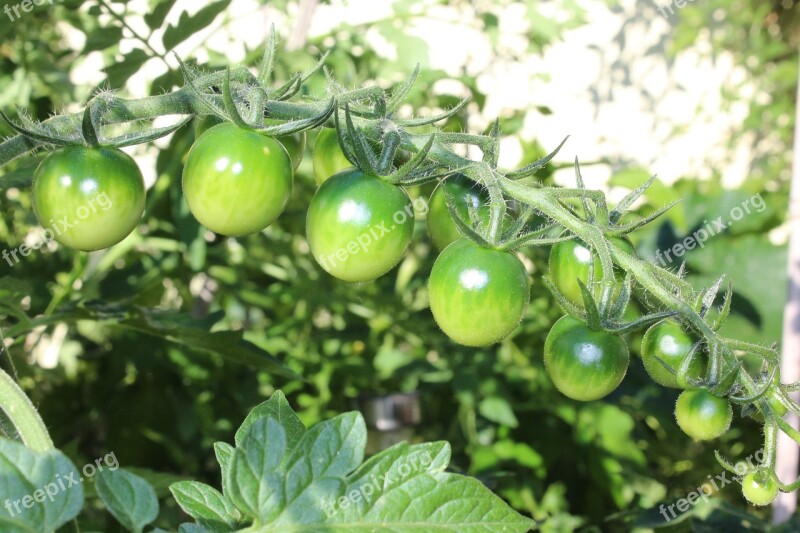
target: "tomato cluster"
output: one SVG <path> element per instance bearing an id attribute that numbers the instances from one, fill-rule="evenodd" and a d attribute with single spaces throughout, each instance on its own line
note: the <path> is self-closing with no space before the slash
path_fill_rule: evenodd
<path id="1" fill-rule="evenodd" d="M 439 327 L 456 343 L 478 347 L 497 343 L 515 330 L 526 313 L 530 295 L 529 276 L 520 258 L 512 251 L 476 244 L 462 235 L 451 215 L 485 225 L 489 222 L 488 194 L 482 187 L 458 173 L 440 182 L 428 202 L 427 223 L 432 242 L 441 250 L 429 277 L 430 310 Z M 323 129 L 317 136 L 312 161 L 318 187 L 307 212 L 306 233 L 312 255 L 325 271 L 346 282 L 368 282 L 385 274 L 399 263 L 411 242 L 416 211 L 405 189 L 355 168 L 342 152 L 335 129 Z M 242 236 L 264 230 L 283 212 L 292 191 L 294 172 L 303 156 L 305 133 L 275 138 L 209 116 L 198 121 L 195 142 L 188 153 L 182 181 L 185 200 L 196 219 L 214 232 L 228 236 Z M 116 148 L 66 147 L 49 154 L 36 172 L 33 187 L 33 203 L 39 220 L 48 227 L 77 213 L 86 225 L 62 229 L 54 237 L 64 244 L 83 251 L 107 247 L 124 239 L 138 223 L 144 210 L 145 192 L 141 173 L 131 158 Z M 708 363 L 695 338 L 673 319 L 651 325 L 643 337 L 641 351 L 644 368 L 654 381 L 667 387 L 684 389 L 676 404 L 677 423 L 689 436 L 699 440 L 715 438 L 728 429 L 733 414 L 729 401 L 695 385 L 702 383 Z M 544 346 L 544 364 L 556 388 L 571 399 L 586 401 L 600 399 L 617 389 L 628 369 L 630 358 L 625 339 L 589 320 L 585 322 L 567 314 L 551 328 Z M 586 311 L 586 298 L 618 300 L 623 291 L 623 273 L 615 271 L 611 296 L 598 294 L 599 281 L 603 276 L 602 265 L 591 248 L 575 238 L 551 246 L 548 278 L 559 295 L 575 309 Z M 635 256 L 635 248 L 626 237 L 611 237 L 610 242 L 623 252 Z M 781 415 L 782 404 L 770 396 L 770 405 Z M 502 220 L 501 227 L 507 229 L 513 220 Z M 95 204 L 101 194 L 104 201 L 99 209 Z"/>

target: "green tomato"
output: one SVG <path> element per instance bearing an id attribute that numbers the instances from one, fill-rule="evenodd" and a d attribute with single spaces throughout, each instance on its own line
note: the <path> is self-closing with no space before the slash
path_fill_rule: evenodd
<path id="1" fill-rule="evenodd" d="M 442 250 L 453 242 L 462 238 L 462 234 L 458 230 L 452 218 L 447 205 L 447 196 L 450 195 L 453 199 L 455 207 L 463 220 L 470 220 L 469 212 L 471 206 L 477 209 L 479 217 L 485 222 L 489 220 L 488 192 L 482 187 L 460 174 L 456 174 L 447 178 L 439 183 L 430 197 L 427 216 L 427 222 L 429 233 L 435 245 Z"/>
<path id="2" fill-rule="evenodd" d="M 745 498 L 752 504 L 756 506 L 764 506 L 768 505 L 774 501 L 779 491 L 778 485 L 772 473 L 763 468 L 759 470 L 746 474 L 742 480 L 742 491 Z"/>
<path id="3" fill-rule="evenodd" d="M 293 134 L 273 137 L 283 145 L 292 160 L 293 166 L 293 170 L 296 171 L 300 164 L 305 151 L 306 141 L 306 132 L 301 132 Z M 223 123 L 223 120 L 214 115 L 201 115 L 196 118 L 195 129 L 195 138 L 199 138 L 204 133 L 214 126 Z M 273 125 L 277 121 L 265 120 L 265 125 Z"/>
<path id="4" fill-rule="evenodd" d="M 556 388 L 567 397 L 582 401 L 591 401 L 605 397 L 617 388 L 626 374 L 629 363 L 629 351 L 622 337 L 602 331 L 593 330 L 579 320 L 567 315 L 558 320 L 551 329 L 545 341 L 544 352 L 545 367 Z"/>
<path id="5" fill-rule="evenodd" d="M 592 252 L 590 248 L 577 239 L 556 243 L 551 249 L 549 259 L 549 266 L 550 278 L 554 286 L 572 303 L 582 309 L 584 304 L 578 280 L 591 289 L 589 282 L 590 271 L 593 273 L 593 281 L 597 283 L 601 280 L 603 273 L 599 258 Z M 635 249 L 630 241 L 626 238 L 613 237 L 608 239 L 619 246 L 629 254 L 635 256 Z M 614 293 L 614 297 L 618 296 L 622 288 L 624 275 L 622 272 L 615 272 L 615 277 L 618 281 Z M 599 296 L 599 291 L 593 290 L 595 297 Z"/>
<path id="6" fill-rule="evenodd" d="M 530 287 L 526 270 L 517 256 L 510 252 L 484 248 L 466 239 L 460 239 L 448 245 L 435 261 L 429 280 L 429 294 L 431 310 L 439 327 L 455 342 L 469 346 L 487 346 L 500 341 L 517 327 L 525 313 L 529 300 Z"/>
<path id="7" fill-rule="evenodd" d="M 57 241 L 71 248 L 84 251 L 98 250 L 118 243 L 131 233 L 141 219 L 145 206 L 145 187 L 141 172 L 132 158 L 117 148 L 107 147 L 90 148 L 77 146 L 70 146 L 53 151 L 41 162 L 34 175 L 32 189 L 33 207 L 39 221 Z"/>
<path id="8" fill-rule="evenodd" d="M 341 171 L 353 167 L 352 163 L 346 158 L 339 144 L 337 132 L 333 129 L 326 128 L 321 130 L 316 139 L 312 156 L 312 161 L 313 171 L 317 184 L 320 185 L 333 175 Z"/>
<path id="9" fill-rule="evenodd" d="M 212 127 L 196 140 L 189 153 L 183 173 L 183 192 L 190 210 L 198 221 L 216 233 L 229 236 L 241 236 L 261 231 L 272 223 L 283 211 L 291 193 L 293 178 L 292 162 L 284 147 L 273 138 L 251 131 L 241 129 L 229 122 Z"/>
<path id="10" fill-rule="evenodd" d="M 641 352 L 643 364 L 649 376 L 657 383 L 663 386 L 673 388 L 680 388 L 676 375 L 670 372 L 658 359 L 660 359 L 676 372 L 690 352 L 696 341 L 674 320 L 664 320 L 650 327 L 643 336 L 641 347 Z M 703 354 L 699 353 L 693 356 L 688 378 L 695 380 L 703 379 L 706 369 L 706 358 Z"/>
<path id="11" fill-rule="evenodd" d="M 288 153 L 293 163 L 293 170 L 296 171 L 300 164 L 305 153 L 306 139 L 306 132 L 300 132 L 294 134 L 275 137 L 284 147 Z"/>
<path id="12" fill-rule="evenodd" d="M 339 172 L 323 183 L 312 199 L 307 214 L 306 232 L 312 254 L 325 271 L 344 281 L 359 282 L 374 280 L 391 270 L 402 258 L 410 242 L 414 227 L 414 212 L 412 203 L 407 193 L 402 189 L 356 169 Z"/>
<path id="13" fill-rule="evenodd" d="M 676 420 L 680 428 L 689 436 L 696 440 L 710 440 L 718 437 L 727 431 L 731 424 L 733 411 L 730 403 L 727 399 L 718 397 L 703 389 L 685 391 L 680 394 L 676 403 Z"/>

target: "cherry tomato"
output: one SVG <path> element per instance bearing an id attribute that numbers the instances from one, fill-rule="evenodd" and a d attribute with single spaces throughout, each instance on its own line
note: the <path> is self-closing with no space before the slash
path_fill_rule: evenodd
<path id="1" fill-rule="evenodd" d="M 583 309 L 583 299 L 578 280 L 585 284 L 588 288 L 593 289 L 589 285 L 589 275 L 592 270 L 594 282 L 599 282 L 603 275 L 599 257 L 592 253 L 591 249 L 580 241 L 575 239 L 554 244 L 550 250 L 549 264 L 550 278 L 555 287 L 572 303 Z M 635 255 L 635 249 L 630 241 L 626 238 L 613 237 L 609 239 L 631 255 Z M 615 272 L 615 276 L 618 281 L 614 295 L 618 297 L 623 285 L 622 280 L 624 276 L 622 272 Z M 595 297 L 599 297 L 599 291 L 593 290 Z"/>
<path id="2" fill-rule="evenodd" d="M 339 172 L 323 183 L 312 199 L 308 210 L 306 232 L 311 251 L 317 262 L 330 274 L 345 281 L 360 282 L 374 280 L 392 269 L 402 258 L 410 242 L 414 226 L 414 209 L 408 194 L 402 189 L 356 169 Z"/>
<path id="3" fill-rule="evenodd" d="M 584 323 L 568 315 L 558 320 L 553 326 L 547 336 L 544 348 L 544 361 L 547 372 L 557 389 L 566 396 L 575 400 L 586 401 L 596 400 L 605 397 L 617 388 L 626 374 L 629 363 L 629 351 L 624 341 L 620 336 L 601 331 L 592 330 Z"/>
<path id="4" fill-rule="evenodd" d="M 352 163 L 346 158 L 339 144 L 337 133 L 335 129 L 326 128 L 321 130 L 316 139 L 312 156 L 312 161 L 313 171 L 317 184 L 320 185 L 337 172 L 353 167 Z"/>
<path id="5" fill-rule="evenodd" d="M 293 166 L 293 170 L 296 171 L 300 164 L 305 151 L 306 141 L 306 132 L 300 132 L 294 134 L 278 136 L 273 137 L 283 145 L 292 160 Z M 210 128 L 223 122 L 223 120 L 213 115 L 201 115 L 196 118 L 195 131 L 195 138 L 198 138 Z M 265 124 L 270 125 L 275 121 L 265 120 Z"/>
<path id="6" fill-rule="evenodd" d="M 500 341 L 516 328 L 524 315 L 528 305 L 530 288 L 527 274 L 523 265 L 515 254 L 482 247 L 466 239 L 460 239 L 449 245 L 435 261 L 429 280 L 429 294 L 431 310 L 439 327 L 454 341 L 467 346 L 487 346 Z"/>
<path id="7" fill-rule="evenodd" d="M 145 205 L 145 187 L 141 172 L 132 158 L 117 148 L 105 147 L 92 148 L 72 146 L 52 151 L 41 163 L 34 174 L 32 190 L 33 207 L 39 221 L 57 241 L 71 248 L 84 251 L 98 250 L 118 243 L 131 233 L 141 219 Z"/>
<path id="8" fill-rule="evenodd" d="M 489 217 L 489 210 L 488 205 L 489 199 L 488 192 L 482 187 L 460 174 L 456 174 L 447 178 L 439 183 L 430 197 L 427 216 L 427 224 L 430 235 L 435 245 L 442 250 L 451 243 L 463 237 L 452 218 L 447 205 L 447 195 L 452 197 L 458 212 L 465 221 L 470 221 L 470 205 L 477 209 L 478 215 L 484 223 L 488 223 Z"/>
<path id="9" fill-rule="evenodd" d="M 673 388 L 680 388 L 676 375 L 670 372 L 657 358 L 659 358 L 676 372 L 690 352 L 696 341 L 674 320 L 664 320 L 650 327 L 643 336 L 641 347 L 641 352 L 643 364 L 647 372 L 653 380 L 663 386 Z M 694 380 L 700 380 L 704 377 L 706 369 L 706 358 L 704 354 L 694 354 L 688 377 Z"/>
<path id="10" fill-rule="evenodd" d="M 745 498 L 752 504 L 756 506 L 764 506 L 768 505 L 774 501 L 779 491 L 778 485 L 772 473 L 764 469 L 759 469 L 744 476 L 742 480 L 742 491 Z"/>
<path id="11" fill-rule="evenodd" d="M 727 399 L 718 397 L 703 389 L 683 391 L 679 396 L 676 405 L 676 419 L 679 426 L 686 434 L 696 440 L 710 440 L 718 437 L 727 431 L 731 423 L 733 411 L 730 403 Z"/>
<path id="12" fill-rule="evenodd" d="M 240 128 L 230 123 L 225 123 L 212 127 L 196 140 L 189 152 L 183 174 L 183 191 L 190 210 L 200 223 L 217 233 L 229 236 L 240 236 L 261 231 L 273 222 L 284 210 L 292 189 L 293 176 L 292 163 L 284 147 L 273 138 Z"/>

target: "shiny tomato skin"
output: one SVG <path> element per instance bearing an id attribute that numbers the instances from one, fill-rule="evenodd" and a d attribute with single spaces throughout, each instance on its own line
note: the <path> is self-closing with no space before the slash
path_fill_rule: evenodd
<path id="1" fill-rule="evenodd" d="M 292 162 L 284 147 L 273 138 L 255 132 L 242 129 L 229 122 L 212 127 L 197 139 L 189 152 L 183 174 L 183 191 L 189 208 L 198 221 L 214 232 L 228 236 L 241 236 L 261 231 L 272 223 L 283 212 L 292 190 L 293 176 Z"/>
<path id="2" fill-rule="evenodd" d="M 32 198 L 34 210 L 41 224 L 50 231 L 58 242 L 75 250 L 91 251 L 109 247 L 121 241 L 131 233 L 141 219 L 145 206 L 145 187 L 141 171 L 131 157 L 117 148 L 70 146 L 53 151 L 41 162 L 34 175 L 32 189 Z"/>
<path id="3" fill-rule="evenodd" d="M 617 388 L 626 374 L 629 363 L 629 351 L 622 337 L 602 331 L 593 330 L 579 320 L 567 315 L 558 320 L 553 326 L 547 336 L 544 348 L 544 361 L 546 370 L 557 389 L 567 397 L 581 401 L 592 401 L 605 397 Z"/>
<path id="4" fill-rule="evenodd" d="M 730 402 L 726 399 L 715 396 L 704 389 L 682 391 L 677 400 L 675 414 L 678 425 L 686 434 L 696 440 L 712 440 L 726 432 L 730 426 L 733 412 Z"/>
<path id="5" fill-rule="evenodd" d="M 318 186 L 335 174 L 343 170 L 351 168 L 353 165 L 345 156 L 339 144 L 338 136 L 335 129 L 327 128 L 322 128 L 316 139 L 312 154 L 312 164 L 314 176 Z"/>
<path id="6" fill-rule="evenodd" d="M 390 271 L 402 258 L 410 242 L 415 222 L 413 206 L 408 194 L 401 188 L 356 169 L 340 171 L 323 183 L 312 199 L 307 213 L 306 234 L 312 254 L 321 267 L 335 277 L 345 281 L 356 282 L 371 281 Z"/>
<path id="7" fill-rule="evenodd" d="M 590 271 L 593 271 L 593 279 L 595 283 L 593 293 L 596 298 L 600 296 L 596 284 L 601 280 L 603 272 L 599 259 L 596 254 L 593 254 L 590 248 L 577 239 L 573 239 L 552 245 L 549 258 L 549 269 L 550 279 L 557 289 L 572 303 L 580 308 L 584 308 L 583 298 L 578 281 L 579 280 L 592 289 L 588 284 Z M 626 238 L 613 237 L 609 239 L 631 255 L 635 255 L 635 249 L 630 241 Z M 618 281 L 614 294 L 615 297 L 619 295 L 622 287 L 623 272 L 615 272 L 615 277 Z"/>
<path id="8" fill-rule="evenodd" d="M 669 388 L 680 388 L 676 375 L 671 373 L 658 359 L 662 360 L 677 372 L 683 362 L 690 352 L 696 341 L 675 320 L 664 320 L 652 326 L 646 331 L 643 337 L 641 347 L 642 362 L 648 374 L 656 383 Z M 701 353 L 694 355 L 688 377 L 694 380 L 702 380 L 706 370 L 706 356 Z"/>
<path id="9" fill-rule="evenodd" d="M 525 314 L 529 300 L 530 287 L 527 272 L 516 254 L 482 247 L 466 239 L 459 239 L 444 249 L 435 262 L 429 280 L 429 294 L 431 310 L 439 327 L 455 342 L 469 346 L 487 346 L 500 341 L 517 327 Z"/>

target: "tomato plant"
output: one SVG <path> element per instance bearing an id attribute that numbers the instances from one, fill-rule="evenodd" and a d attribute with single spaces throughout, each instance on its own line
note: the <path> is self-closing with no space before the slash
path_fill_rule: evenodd
<path id="1" fill-rule="evenodd" d="M 645 333 L 642 340 L 641 352 L 643 364 L 649 376 L 657 383 L 663 386 L 673 388 L 680 388 L 677 375 L 682 363 L 690 353 L 696 341 L 681 326 L 673 320 L 665 320 L 650 327 Z M 691 361 L 687 379 L 700 382 L 705 374 L 706 368 L 705 356 L 699 352 Z"/>
<path id="2" fill-rule="evenodd" d="M 316 182 L 320 185 L 333 175 L 342 170 L 352 167 L 352 163 L 347 159 L 339 144 L 339 140 L 335 129 L 322 129 L 317 136 L 312 153 L 312 161 L 313 171 Z"/>
<path id="3" fill-rule="evenodd" d="M 621 337 L 601 331 L 592 330 L 580 321 L 565 315 L 554 324 L 547 336 L 544 348 L 544 362 L 549 376 L 558 390 L 567 397 L 582 401 L 596 400 L 605 397 L 617 388 L 626 374 L 629 362 L 629 354 L 626 344 Z"/>
<path id="4" fill-rule="evenodd" d="M 189 153 L 183 173 L 183 192 L 190 210 L 200 223 L 217 233 L 232 236 L 240 236 L 260 231 L 270 225 L 283 211 L 291 193 L 293 177 L 292 163 L 285 149 L 278 141 L 256 132 L 244 130 L 230 123 L 225 123 L 212 127 L 196 140 Z"/>
<path id="5" fill-rule="evenodd" d="M 724 398 L 717 397 L 705 389 L 683 391 L 679 396 L 676 405 L 675 414 L 678 425 L 686 434 L 696 440 L 710 440 L 718 437 L 727 431 L 731 424 L 733 411 L 730 402 Z"/>
<path id="6" fill-rule="evenodd" d="M 526 271 L 519 259 L 511 253 L 485 248 L 474 244 L 467 240 L 461 239 L 449 245 L 437 258 L 432 269 L 429 282 L 430 305 L 433 316 L 440 328 L 454 341 L 469 346 L 486 346 L 500 341 L 516 328 L 524 315 L 528 305 L 530 288 Z"/>
<path id="7" fill-rule="evenodd" d="M 314 196 L 309 206 L 306 225 L 307 237 L 311 251 L 319 265 L 330 274 L 345 281 L 358 282 L 374 280 L 391 270 L 402 258 L 410 242 L 414 226 L 414 210 L 410 199 L 404 190 L 358 170 L 345 170 L 334 175 L 321 186 Z"/>
<path id="8" fill-rule="evenodd" d="M 90 251 L 109 247 L 119 242 L 129 235 L 141 219 L 145 205 L 145 187 L 141 172 L 132 158 L 117 148 L 65 147 L 51 153 L 45 158 L 35 172 L 32 189 L 33 206 L 40 223 L 49 230 L 57 241 L 74 249 Z"/>

